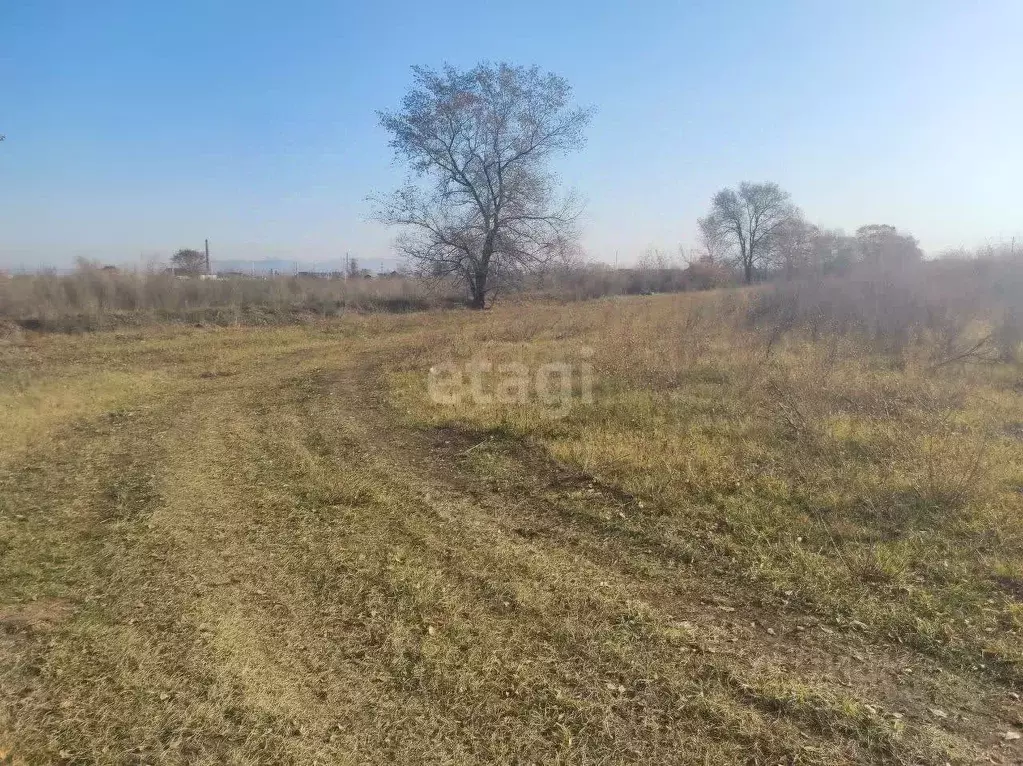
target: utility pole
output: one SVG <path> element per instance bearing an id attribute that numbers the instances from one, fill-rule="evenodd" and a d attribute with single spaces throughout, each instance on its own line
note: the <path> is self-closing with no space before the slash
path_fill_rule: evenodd
<path id="1" fill-rule="evenodd" d="M 205 241 L 205 256 L 206 274 L 209 275 L 211 274 L 211 269 L 209 249 L 209 243 L 208 238 Z"/>

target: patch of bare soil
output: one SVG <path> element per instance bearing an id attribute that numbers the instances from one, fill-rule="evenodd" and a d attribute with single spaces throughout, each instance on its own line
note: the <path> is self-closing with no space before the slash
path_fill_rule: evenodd
<path id="1" fill-rule="evenodd" d="M 68 616 L 72 610 L 71 606 L 65 602 L 57 600 L 44 600 L 13 606 L 0 607 L 0 633 L 11 635 L 45 632 L 52 629 Z"/>

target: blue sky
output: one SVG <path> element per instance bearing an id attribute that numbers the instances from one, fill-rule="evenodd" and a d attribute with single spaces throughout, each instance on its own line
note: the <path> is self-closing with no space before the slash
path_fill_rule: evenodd
<path id="1" fill-rule="evenodd" d="M 561 178 L 588 200 L 583 241 L 592 259 L 630 261 L 650 245 L 669 249 L 695 241 L 695 222 L 716 190 L 743 180 L 777 180 L 815 223 L 852 230 L 863 223 L 888 222 L 914 233 L 928 250 L 1023 235 L 1023 141 L 1023 1 L 969 2 L 633 2 L 395 3 L 181 1 L 167 3 L 4 0 L 0 18 L 0 183 L 0 266 L 65 265 L 78 255 L 123 262 L 163 255 L 209 238 L 216 257 L 326 259 L 351 251 L 369 262 L 390 257 L 393 233 L 367 220 L 366 196 L 396 187 L 404 173 L 394 162 L 374 111 L 398 106 L 414 64 L 470 66 L 482 59 L 541 65 L 568 78 L 580 103 L 597 108 L 586 147 L 557 166 Z"/>

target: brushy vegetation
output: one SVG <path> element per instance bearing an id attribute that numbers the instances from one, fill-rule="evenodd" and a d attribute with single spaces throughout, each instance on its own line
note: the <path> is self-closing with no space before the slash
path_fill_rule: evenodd
<path id="1" fill-rule="evenodd" d="M 0 274 L 0 332 L 21 329 L 66 332 L 90 331 L 170 323 L 201 323 L 224 326 L 302 323 L 357 312 L 402 312 L 466 305 L 458 284 L 446 279 L 427 279 L 400 274 L 344 279 L 305 275 L 257 277 L 229 275 L 215 279 L 177 275 L 159 270 L 125 271 L 84 262 L 73 273 Z M 727 268 L 699 262 L 686 267 L 662 258 L 660 262 L 650 259 L 632 268 L 615 269 L 597 264 L 554 267 L 507 282 L 504 299 L 525 297 L 573 301 L 609 296 L 708 289 L 732 284 L 735 275 Z"/>
<path id="2" fill-rule="evenodd" d="M 16 763 L 599 763 L 876 764 L 1020 763 L 1023 717 L 1023 372 L 1013 300 L 1018 262 L 937 264 L 926 281 L 887 274 L 752 288 L 571 303 L 507 302 L 490 311 L 345 316 L 296 327 L 146 328 L 74 338 L 28 332 L 3 344 L 0 430 L 0 685 L 0 752 Z M 428 395 L 427 372 L 433 365 L 471 361 L 593 364 L 595 395 L 557 418 L 543 401 L 439 404 Z"/>
<path id="3" fill-rule="evenodd" d="M 83 331 L 172 322 L 222 324 L 285 324 L 339 316 L 347 312 L 406 311 L 456 304 L 453 291 L 448 287 L 398 276 L 374 278 L 333 279 L 302 276 L 264 278 L 236 276 L 214 279 L 183 277 L 157 271 L 124 271 L 83 263 L 71 274 L 46 273 L 0 276 L 0 322 L 27 329 L 62 331 Z"/>
<path id="4" fill-rule="evenodd" d="M 1023 339 L 1023 314 L 1020 309 L 1023 292 L 1023 259 L 1004 256 L 981 258 L 947 258 L 886 270 L 859 267 L 845 277 L 781 282 L 759 294 L 749 315 L 751 325 L 771 329 L 778 336 L 798 330 L 814 342 L 823 337 L 854 337 L 867 342 L 872 349 L 901 361 L 908 355 L 928 355 L 934 365 L 965 361 L 1017 361 L 1019 344 Z"/>
<path id="5" fill-rule="evenodd" d="M 83 261 L 73 273 L 0 274 L 0 335 L 23 329 L 68 332 L 100 330 L 166 323 L 200 323 L 224 326 L 304 323 L 354 312 L 403 312 L 466 305 L 466 298 L 456 281 L 395 273 L 367 278 L 369 272 L 347 280 L 309 275 L 254 277 L 235 274 L 216 279 L 179 276 L 160 270 L 126 271 Z M 979 304 L 993 299 L 1006 317 L 993 328 L 993 342 L 1011 345 L 1019 311 L 1012 297 L 1020 293 L 1020 262 L 1008 248 L 951 252 L 936 260 L 910 263 L 888 268 L 864 261 L 864 244 L 834 232 L 815 232 L 818 255 L 780 259 L 777 267 L 760 275 L 777 289 L 765 294 L 760 311 L 781 327 L 794 322 L 813 328 L 826 324 L 865 328 L 868 323 L 879 338 L 905 344 L 907 338 L 898 334 L 911 324 L 957 336 L 957 326 L 972 321 Z M 649 251 L 634 266 L 615 268 L 599 263 L 566 263 L 504 279 L 500 300 L 538 299 L 565 302 L 616 296 L 708 290 L 738 285 L 742 274 L 724 262 Z M 876 313 L 886 306 L 894 312 L 888 317 Z M 876 314 L 868 318 L 864 313 L 868 308 Z"/>

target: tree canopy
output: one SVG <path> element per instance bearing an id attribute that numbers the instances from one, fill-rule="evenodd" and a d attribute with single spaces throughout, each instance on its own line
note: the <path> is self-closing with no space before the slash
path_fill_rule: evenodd
<path id="1" fill-rule="evenodd" d="M 192 249 L 181 249 L 174 254 L 171 258 L 171 264 L 176 273 L 191 275 L 205 274 L 206 270 L 206 263 L 205 256 L 202 252 Z"/>
<path id="2" fill-rule="evenodd" d="M 791 203 L 789 195 L 774 182 L 760 183 L 742 182 L 737 190 L 723 189 L 713 196 L 710 214 L 698 220 L 700 231 L 709 252 L 723 252 L 741 268 L 746 282 L 752 282 L 755 270 L 769 264 L 772 253 L 772 245 L 783 228 L 799 215 L 798 209 Z"/>

